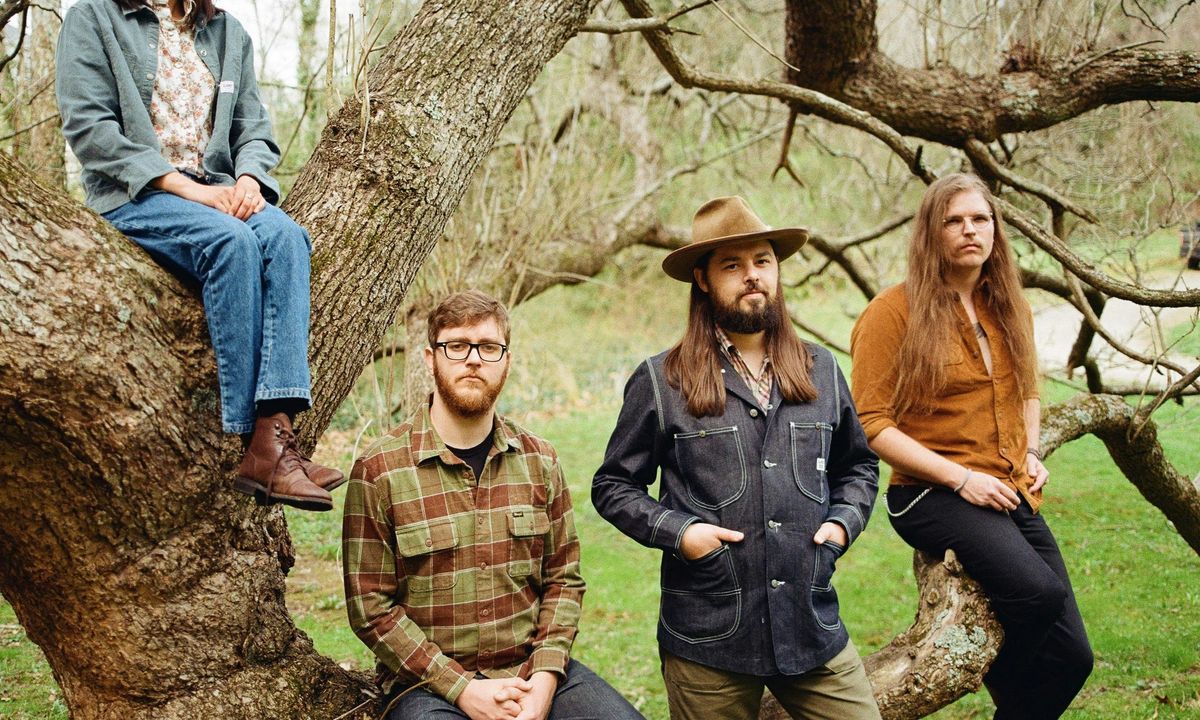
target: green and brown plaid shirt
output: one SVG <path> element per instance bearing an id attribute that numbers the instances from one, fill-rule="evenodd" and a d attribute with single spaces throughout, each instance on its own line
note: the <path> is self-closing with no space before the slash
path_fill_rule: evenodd
<path id="1" fill-rule="evenodd" d="M 580 574 L 579 549 L 570 497 L 554 449 L 546 442 L 498 415 L 484 474 L 476 483 L 472 470 L 448 449 L 431 424 L 426 407 L 370 447 L 354 465 L 346 496 L 343 525 L 343 565 L 348 617 L 353 630 L 379 659 L 380 683 L 385 691 L 426 681 L 430 689 L 453 703 L 477 671 L 490 678 L 532 675 L 536 670 L 563 673 L 576 632 L 585 584 Z"/>
<path id="2" fill-rule="evenodd" d="M 769 356 L 764 356 L 762 364 L 757 375 L 751 370 L 741 354 L 722 329 L 718 326 L 714 326 L 719 348 L 724 356 L 729 361 L 748 388 L 753 394 L 762 409 L 768 409 L 774 375 Z"/>

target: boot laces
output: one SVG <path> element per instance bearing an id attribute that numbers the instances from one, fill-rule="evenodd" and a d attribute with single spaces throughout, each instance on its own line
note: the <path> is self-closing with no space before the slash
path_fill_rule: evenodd
<path id="1" fill-rule="evenodd" d="M 303 470 L 300 463 L 303 458 L 299 451 L 294 433 L 290 432 L 285 428 L 281 427 L 277 429 L 277 436 L 284 441 L 284 449 L 281 457 L 278 463 L 278 468 L 281 474 L 286 474 L 298 469 Z"/>

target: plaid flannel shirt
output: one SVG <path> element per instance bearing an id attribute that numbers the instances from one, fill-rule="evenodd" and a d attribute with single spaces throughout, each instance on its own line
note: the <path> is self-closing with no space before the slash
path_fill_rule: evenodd
<path id="1" fill-rule="evenodd" d="M 576 631 L 585 587 L 579 568 L 579 549 L 570 497 L 554 450 L 548 443 L 498 415 L 484 474 L 476 482 L 472 470 L 448 449 L 431 424 L 427 406 L 371 446 L 354 465 L 346 495 L 343 525 L 343 565 L 348 617 L 353 630 L 379 659 L 379 681 L 385 692 L 424 681 L 430 690 L 453 702 L 477 672 L 487 677 L 527 677 L 536 671 L 564 672 Z"/>
<path id="2" fill-rule="evenodd" d="M 769 356 L 764 356 L 758 375 L 754 374 L 737 348 L 719 326 L 714 326 L 719 348 L 724 356 L 734 368 L 747 387 L 753 394 L 762 409 L 768 409 L 774 375 Z"/>

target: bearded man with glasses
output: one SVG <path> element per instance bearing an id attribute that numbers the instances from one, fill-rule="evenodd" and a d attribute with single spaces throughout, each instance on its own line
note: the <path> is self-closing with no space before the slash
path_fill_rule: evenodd
<path id="1" fill-rule="evenodd" d="M 430 314 L 424 359 L 435 380 L 435 392 L 408 420 L 371 446 L 354 465 L 346 498 L 343 532 L 343 562 L 348 616 L 353 630 L 378 658 L 379 683 L 390 698 L 388 718 L 449 718 L 534 720 L 592 717 L 622 720 L 642 717 L 623 697 L 584 665 L 570 658 L 584 592 L 571 499 L 555 452 L 549 443 L 494 412 L 509 371 L 509 322 L 505 306 L 482 292 L 470 291 L 451 295 Z"/>

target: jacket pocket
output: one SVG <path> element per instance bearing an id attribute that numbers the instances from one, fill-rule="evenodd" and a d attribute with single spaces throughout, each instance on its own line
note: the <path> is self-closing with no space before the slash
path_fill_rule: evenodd
<path id="1" fill-rule="evenodd" d="M 836 542 L 826 540 L 824 544 L 816 545 L 813 574 L 811 585 L 812 605 L 817 623 L 822 627 L 829 630 L 837 629 L 840 625 L 839 608 L 836 591 L 833 587 L 832 581 L 837 559 L 845 552 L 845 548 Z"/>
<path id="2" fill-rule="evenodd" d="M 737 631 L 740 623 L 742 595 L 729 545 L 723 545 L 712 552 L 694 561 L 685 561 L 671 553 L 664 554 L 660 616 L 664 629 L 673 636 L 692 644 L 715 641 L 729 637 Z"/>
<path id="3" fill-rule="evenodd" d="M 416 593 L 427 593 L 453 587 L 456 581 L 455 570 L 455 549 L 459 543 L 457 531 L 452 519 L 416 523 L 398 527 L 395 532 L 397 552 L 402 557 L 405 568 L 408 591 Z"/>
<path id="4" fill-rule="evenodd" d="M 541 562 L 544 551 L 546 534 L 550 532 L 550 522 L 546 510 L 530 505 L 515 505 L 507 511 L 507 524 L 512 548 L 507 565 L 508 574 L 515 579 L 529 578 L 536 583 L 541 581 Z"/>
<path id="5" fill-rule="evenodd" d="M 802 423 L 790 422 L 790 435 L 791 463 L 795 482 L 802 493 L 818 503 L 824 503 L 828 495 L 827 466 L 833 426 L 827 423 Z"/>
<path id="6" fill-rule="evenodd" d="M 690 501 L 699 507 L 714 510 L 733 503 L 741 497 L 747 487 L 747 473 L 745 455 L 737 425 L 726 427 L 674 434 L 674 443 L 681 476 L 686 479 L 684 483 Z"/>

